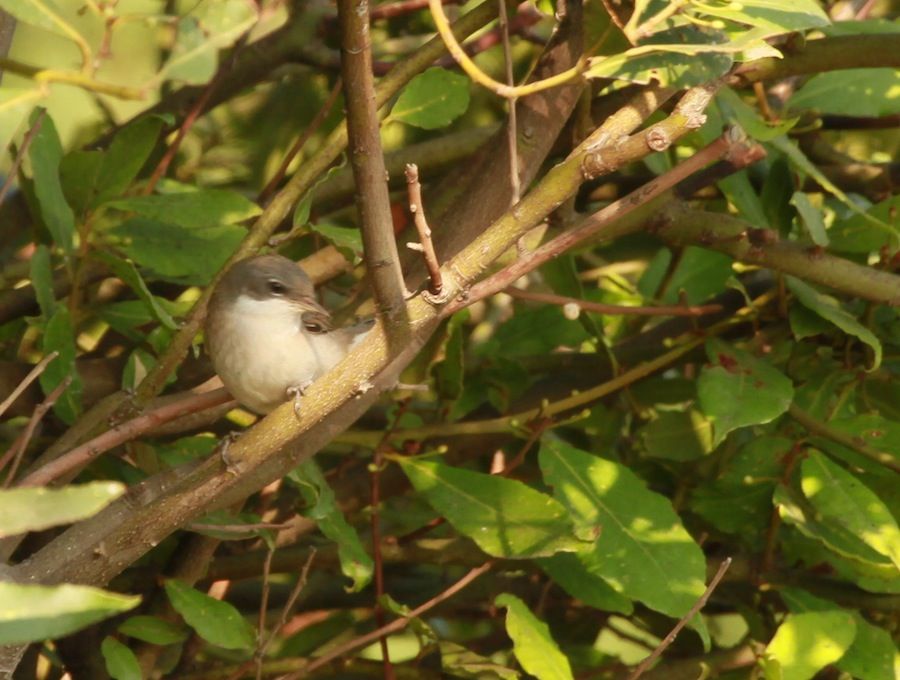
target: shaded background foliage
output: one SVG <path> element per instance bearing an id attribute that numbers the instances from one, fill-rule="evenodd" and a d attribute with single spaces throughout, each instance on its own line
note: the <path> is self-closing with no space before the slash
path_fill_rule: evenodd
<path id="1" fill-rule="evenodd" d="M 896 678 L 900 549 L 900 424 L 897 175 L 900 25 L 888 2 L 646 2 L 527 3 L 508 7 L 514 82 L 579 68 L 564 85 L 518 99 L 516 165 L 510 170 L 508 101 L 471 80 L 444 52 L 425 4 L 373 4 L 371 35 L 395 232 L 401 245 L 415 239 L 407 209 L 405 163 L 419 164 L 431 227 L 453 299 L 420 325 L 401 379 L 426 391 L 376 389 L 355 408 L 375 404 L 353 427 L 323 425 L 309 451 L 294 458 L 264 437 L 280 422 L 274 413 L 252 431 L 287 476 L 224 467 L 215 449 L 221 438 L 258 420 L 223 398 L 198 413 L 193 389 L 212 376 L 192 308 L 231 257 L 270 248 L 303 262 L 338 320 L 372 312 L 353 178 L 344 150 L 338 18 L 328 3 L 230 0 L 189 3 L 0 0 L 0 38 L 15 26 L 0 89 L 1 171 L 0 383 L 5 397 L 37 363 L 41 377 L 4 408 L 0 544 L 6 564 L 0 572 L 0 672 L 17 677 L 391 677 L 635 677 Z M 445 9 L 465 27 L 481 82 L 507 79 L 497 6 L 474 3 Z M 537 245 L 572 232 L 599 210 L 618 211 L 590 241 L 563 248 L 504 292 L 480 297 L 474 279 L 534 260 Z M 230 476 L 220 496 L 176 504 L 175 493 Z M 413 292 L 425 278 L 418 254 L 401 256 Z M 679 620 L 689 628 L 665 651 L 659 643 Z M 105 446 L 98 442 L 139 422 L 152 425 Z M 657 647 L 664 653 L 653 669 L 633 668 Z M 288 411 L 285 428 L 313 440 Z M 686 181 L 671 178 L 698 157 Z"/>

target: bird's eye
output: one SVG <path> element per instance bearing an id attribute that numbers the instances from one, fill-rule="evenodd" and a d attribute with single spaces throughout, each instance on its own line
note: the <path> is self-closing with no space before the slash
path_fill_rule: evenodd
<path id="1" fill-rule="evenodd" d="M 271 293 L 278 296 L 283 295 L 287 292 L 287 287 L 280 281 L 276 279 L 270 279 L 267 283 L 268 288 Z"/>
<path id="2" fill-rule="evenodd" d="M 315 321 L 304 321 L 304 327 L 308 332 L 315 333 L 323 333 L 327 330 L 323 325 Z"/>

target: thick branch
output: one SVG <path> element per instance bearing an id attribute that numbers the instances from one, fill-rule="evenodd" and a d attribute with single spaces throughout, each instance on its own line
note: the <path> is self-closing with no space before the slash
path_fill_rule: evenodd
<path id="1" fill-rule="evenodd" d="M 775 80 L 786 77 L 844 69 L 889 67 L 900 68 L 900 34 L 864 34 L 830 37 L 806 42 L 800 51 L 786 53 L 783 59 L 769 57 L 749 62 L 738 68 L 734 74 L 739 83 L 749 83 L 767 80 Z"/>
<path id="2" fill-rule="evenodd" d="M 378 312 L 385 318 L 390 337 L 402 338 L 405 325 L 405 290 L 393 228 L 385 166 L 380 140 L 380 130 L 372 71 L 371 41 L 369 29 L 369 11 L 368 0 L 338 0 L 338 14 L 341 31 L 342 59 L 342 73 L 347 111 L 347 123 L 351 162 L 357 187 L 357 205 L 360 217 L 367 274 L 371 282 Z"/>
<path id="3" fill-rule="evenodd" d="M 900 276 L 869 267 L 790 242 L 776 240 L 770 243 L 760 238 L 756 244 L 750 241 L 752 234 L 758 230 L 752 225 L 730 215 L 690 209 L 679 203 L 670 203 L 665 209 L 658 233 L 664 240 L 677 245 L 697 245 L 728 254 L 734 259 L 793 275 L 812 283 L 823 285 L 848 295 L 900 307 Z"/>

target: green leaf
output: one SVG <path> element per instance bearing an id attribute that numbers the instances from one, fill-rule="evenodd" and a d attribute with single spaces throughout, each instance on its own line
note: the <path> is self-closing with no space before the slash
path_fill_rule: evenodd
<path id="1" fill-rule="evenodd" d="M 521 677 L 517 671 L 501 665 L 458 644 L 443 640 L 438 643 L 441 655 L 441 668 L 445 674 L 457 678 L 469 678 L 473 680 L 516 680 Z"/>
<path id="2" fill-rule="evenodd" d="M 806 537 L 817 541 L 838 555 L 854 562 L 885 578 L 897 575 L 897 570 L 890 560 L 865 544 L 862 540 L 839 523 L 819 522 L 818 515 L 805 499 L 800 499 L 789 489 L 783 485 L 778 485 L 773 496 L 773 501 L 783 521 L 793 525 Z"/>
<path id="3" fill-rule="evenodd" d="M 900 529 L 890 512 L 875 493 L 870 490 L 855 476 L 816 451 L 811 451 L 802 464 L 801 486 L 805 495 L 824 520 L 842 527 L 860 538 L 866 545 L 891 559 L 900 570 Z"/>
<path id="4" fill-rule="evenodd" d="M 789 4 L 779 0 L 742 0 L 738 3 L 704 4 L 700 10 L 703 14 L 750 26 L 765 29 L 760 37 L 768 37 L 806 29 L 822 27 L 830 24 L 828 16 L 816 0 L 792 0 Z"/>
<path id="5" fill-rule="evenodd" d="M 173 623 L 155 616 L 137 615 L 127 619 L 118 627 L 118 631 L 124 635 L 153 644 L 160 645 L 174 644 L 183 640 L 187 637 L 187 631 Z"/>
<path id="6" fill-rule="evenodd" d="M 142 676 L 141 668 L 135 655 L 131 649 L 111 636 L 107 636 L 101 644 L 101 652 L 105 661 L 106 669 L 110 676 L 116 680 L 141 680 Z"/>
<path id="7" fill-rule="evenodd" d="M 132 262 L 118 258 L 109 253 L 99 252 L 95 255 L 109 266 L 112 271 L 127 285 L 134 291 L 156 320 L 171 330 L 177 329 L 177 324 L 168 312 L 150 291 L 140 274 Z"/>
<path id="8" fill-rule="evenodd" d="M 45 114 L 40 120 L 40 128 L 33 138 L 28 151 L 31 167 L 35 194 L 40 207 L 41 215 L 55 243 L 68 255 L 73 254 L 75 230 L 74 214 L 64 195 L 60 179 L 60 164 L 62 157 L 62 146 L 53 121 L 49 114 Z M 30 118 L 32 126 L 39 120 L 39 111 L 35 111 Z"/>
<path id="9" fill-rule="evenodd" d="M 669 278 L 667 286 L 660 300 L 667 304 L 676 304 L 680 301 L 682 291 L 688 304 L 700 304 L 711 297 L 720 293 L 726 282 L 733 274 L 731 258 L 709 250 L 693 246 L 689 246 L 683 250 L 674 271 Z M 670 250 L 664 249 L 657 255 L 660 274 L 664 275 L 672 256 Z M 639 288 L 646 297 L 655 297 L 657 284 L 651 278 L 646 281 L 642 279 Z"/>
<path id="10" fill-rule="evenodd" d="M 685 411 L 661 412 L 658 417 L 641 430 L 641 437 L 648 456 L 656 458 L 678 461 L 687 461 L 703 457 L 713 450 L 712 440 L 713 434 L 712 422 L 696 409 Z"/>
<path id="11" fill-rule="evenodd" d="M 829 114 L 859 117 L 883 117 L 893 115 L 900 112 L 900 97 L 896 96 L 900 89 L 900 70 L 889 68 L 869 68 L 865 69 L 851 69 L 815 74 L 792 95 L 788 102 L 790 109 L 813 109 L 823 114 Z"/>
<path id="12" fill-rule="evenodd" d="M 172 606 L 197 633 L 201 638 L 214 645 L 228 649 L 236 649 L 251 650 L 255 643 L 255 632 L 233 605 L 206 595 L 175 579 L 165 580 L 164 586 Z"/>
<path id="13" fill-rule="evenodd" d="M 205 228 L 238 223 L 260 214 L 261 210 L 256 204 L 235 191 L 216 189 L 204 189 L 196 191 L 128 197 L 109 201 L 107 205 L 124 211 L 133 212 L 150 219 L 191 229 Z"/>
<path id="14" fill-rule="evenodd" d="M 809 199 L 808 195 L 797 190 L 792 196 L 790 202 L 796 209 L 813 243 L 818 246 L 828 246 L 829 240 L 821 211 L 813 205 Z"/>
<path id="15" fill-rule="evenodd" d="M 336 502 L 334 493 L 315 461 L 307 460 L 289 473 L 288 478 L 298 486 L 307 505 L 304 515 L 315 520 L 323 534 L 337 544 L 342 573 L 352 581 L 349 592 L 359 592 L 371 581 L 373 574 L 373 563 L 354 528 L 348 523 Z"/>
<path id="16" fill-rule="evenodd" d="M 0 581 L 0 644 L 22 644 L 61 637 L 86 627 L 98 621 L 131 609 L 140 603 L 141 597 L 122 595 L 91 587 L 67 584 L 56 586 L 21 584 Z"/>
<path id="17" fill-rule="evenodd" d="M 29 531 L 36 531 L 63 524 L 69 524 L 94 515 L 124 493 L 125 486 L 117 482 L 98 481 L 79 485 L 70 485 L 60 488 L 30 487 L 0 490 L 0 537 L 17 535 Z"/>
<path id="18" fill-rule="evenodd" d="M 77 149 L 68 153 L 62 158 L 59 169 L 62 188 L 67 201 L 77 215 L 82 216 L 88 211 L 94 199 L 94 192 L 96 183 L 103 161 L 103 154 L 99 151 L 85 151 Z"/>
<path id="19" fill-rule="evenodd" d="M 858 613 L 854 613 L 856 633 L 852 646 L 836 664 L 839 669 L 860 680 L 896 680 L 900 662 L 900 654 L 889 632 L 870 623 Z"/>
<path id="20" fill-rule="evenodd" d="M 72 377 L 71 383 L 54 405 L 54 412 L 68 424 L 72 424 L 81 412 L 82 382 L 75 368 L 76 350 L 74 331 L 67 306 L 58 305 L 45 326 L 41 349 L 46 353 L 57 351 L 60 355 L 49 363 L 39 379 L 45 394 L 49 393 L 68 377 Z"/>
<path id="21" fill-rule="evenodd" d="M 823 173 L 815 164 L 810 161 L 795 142 L 791 141 L 786 137 L 777 137 L 771 141 L 772 146 L 784 153 L 793 167 L 800 172 L 811 177 L 824 189 L 830 193 L 851 210 L 862 216 L 872 227 L 882 230 L 896 241 L 900 240 L 900 229 L 867 213 L 854 202 Z"/>
<path id="22" fill-rule="evenodd" d="M 851 645 L 856 633 L 856 629 L 853 616 L 849 612 L 829 611 L 788 615 L 765 650 L 764 666 L 766 680 L 808 680 L 824 667 L 840 659 Z"/>
<path id="23" fill-rule="evenodd" d="M 570 595 L 588 606 L 607 612 L 617 612 L 627 615 L 632 614 L 633 608 L 631 600 L 621 595 L 606 582 L 601 575 L 592 572 L 591 568 L 597 561 L 591 556 L 569 553 L 559 553 L 548 558 L 540 558 L 536 560 L 541 569 Z"/>
<path id="24" fill-rule="evenodd" d="M 99 205 L 122 194 L 132 183 L 146 162 L 154 148 L 164 125 L 171 122 L 171 116 L 146 115 L 129 124 L 117 132 L 108 149 L 103 155 L 103 160 L 96 182 L 93 206 Z"/>
<path id="25" fill-rule="evenodd" d="M 518 597 L 505 592 L 495 598 L 495 605 L 507 608 L 506 623 L 506 630 L 513 642 L 513 651 L 523 670 L 541 680 L 572 680 L 573 676 L 568 659 L 561 652 L 552 637 L 546 623 L 538 619 Z"/>
<path id="26" fill-rule="evenodd" d="M 802 305 L 836 326 L 846 333 L 855 337 L 872 349 L 874 356 L 873 365 L 866 370 L 870 372 L 874 371 L 880 366 L 882 358 L 882 348 L 880 340 L 868 329 L 842 308 L 837 300 L 832 297 L 819 292 L 801 280 L 787 275 L 786 279 L 788 287 Z"/>
<path id="27" fill-rule="evenodd" d="M 757 110 L 746 103 L 730 87 L 722 87 L 716 95 L 716 102 L 721 108 L 724 116 L 741 127 L 747 135 L 761 142 L 765 142 L 785 134 L 796 125 L 800 118 L 790 118 L 774 123 L 761 117 Z M 710 136 L 714 137 L 718 133 L 710 129 Z"/>
<path id="28" fill-rule="evenodd" d="M 586 544 L 576 539 L 564 507 L 552 498 L 533 489 L 519 481 L 451 467 L 419 458 L 396 458 L 399 464 L 416 489 L 434 509 L 444 516 L 453 527 L 473 540 L 485 552 L 494 556 L 515 559 L 548 556 L 561 551 L 575 551 L 585 548 Z"/>
<path id="29" fill-rule="evenodd" d="M 900 654 L 887 631 L 868 622 L 856 612 L 852 612 L 856 628 L 856 635 L 851 646 L 840 660 L 836 663 L 837 668 L 860 680 L 896 680 L 895 668 L 900 668 Z M 786 587 L 781 589 L 779 593 L 792 612 L 796 614 L 812 611 L 837 611 L 838 607 L 833 602 L 819 598 L 799 588 Z"/>
<path id="30" fill-rule="evenodd" d="M 55 292 L 53 286 L 53 277 L 49 249 L 41 243 L 35 250 L 30 260 L 30 277 L 42 316 L 46 320 L 53 316 L 56 306 Z"/>
<path id="31" fill-rule="evenodd" d="M 751 541 L 760 538 L 771 514 L 772 499 L 776 483 L 783 471 L 782 458 L 791 451 L 793 444 L 791 440 L 779 437 L 763 436 L 752 440 L 739 450 L 731 459 L 720 477 L 711 482 L 699 482 L 692 495 L 691 502 L 692 509 L 720 531 L 738 535 Z"/>
<path id="32" fill-rule="evenodd" d="M 258 12 L 255 4 L 249 0 L 217 0 L 213 2 L 202 2 L 187 16 L 182 17 L 178 23 L 175 43 L 168 60 L 156 78 L 178 79 L 190 84 L 204 84 L 214 75 L 218 61 L 218 50 L 231 45 L 257 22 Z"/>
<path id="33" fill-rule="evenodd" d="M 310 224 L 311 230 L 325 238 L 330 243 L 340 250 L 345 251 L 345 257 L 352 262 L 358 261 L 363 251 L 363 245 L 360 230 L 354 227 L 342 227 L 337 225 L 326 223 Z"/>
<path id="34" fill-rule="evenodd" d="M 173 282 L 200 285 L 207 285 L 238 247 L 247 234 L 245 227 L 234 225 L 213 226 L 198 228 L 187 228 L 136 216 L 111 229 L 108 233 L 117 240 L 116 247 L 141 266 L 151 271 L 156 277 Z M 203 253 L 204 257 L 197 257 L 197 253 Z"/>
<path id="35" fill-rule="evenodd" d="M 639 600 L 651 608 L 674 617 L 685 615 L 705 590 L 706 563 L 703 553 L 684 528 L 668 499 L 647 489 L 644 482 L 625 466 L 590 454 L 557 440 L 543 442 L 539 456 L 539 462 L 545 481 L 553 486 L 555 495 L 568 509 L 577 525 L 597 536 L 592 553 L 585 553 L 583 561 L 592 573 L 600 576 L 617 592 L 629 598 Z M 707 643 L 709 638 L 701 618 L 695 616 L 693 624 Z"/>
<path id="36" fill-rule="evenodd" d="M 434 67 L 428 69 L 411 80 L 401 93 L 390 114 L 391 119 L 429 130 L 445 127 L 465 112 L 469 104 L 469 78 L 442 68 Z"/>
<path id="37" fill-rule="evenodd" d="M 81 37 L 74 27 L 65 19 L 61 10 L 54 0 L 0 0 L 0 8 L 23 22 L 68 38 Z"/>
<path id="38" fill-rule="evenodd" d="M 863 214 L 857 214 L 837 220 L 829 230 L 832 250 L 850 253 L 865 253 L 874 252 L 891 243 L 893 238 L 891 233 L 875 225 L 882 223 L 890 225 L 894 233 L 900 233 L 900 193 L 884 200 L 869 209 Z"/>
<path id="39" fill-rule="evenodd" d="M 793 400 L 793 387 L 790 380 L 770 364 L 745 351 L 739 350 L 718 339 L 712 338 L 707 342 L 706 349 L 713 366 L 702 369 L 697 385 L 699 402 L 705 414 L 714 421 L 714 446 L 718 446 L 730 432 L 741 427 L 770 422 L 785 412 Z"/>

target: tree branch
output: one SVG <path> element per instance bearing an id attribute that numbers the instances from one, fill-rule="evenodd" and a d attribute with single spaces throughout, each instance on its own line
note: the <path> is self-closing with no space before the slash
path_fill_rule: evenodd
<path id="1" fill-rule="evenodd" d="M 678 202 L 671 202 L 663 210 L 657 233 L 662 238 L 673 245 L 695 245 L 725 253 L 737 260 L 793 275 L 812 283 L 823 285 L 845 294 L 893 306 L 900 306 L 900 276 L 869 267 L 835 256 L 818 252 L 794 243 L 777 240 L 767 243 L 765 239 L 752 239 L 754 233 L 761 231 L 753 225 L 730 215 L 691 209 Z"/>
<path id="2" fill-rule="evenodd" d="M 341 33 L 342 73 L 347 114 L 347 127 L 351 162 L 357 187 L 357 204 L 364 247 L 364 258 L 377 309 L 387 326 L 389 340 L 403 341 L 408 323 L 405 311 L 405 290 L 394 233 L 384 160 L 380 140 L 380 130 L 373 79 L 368 0 L 338 0 L 338 14 Z"/>

